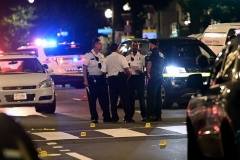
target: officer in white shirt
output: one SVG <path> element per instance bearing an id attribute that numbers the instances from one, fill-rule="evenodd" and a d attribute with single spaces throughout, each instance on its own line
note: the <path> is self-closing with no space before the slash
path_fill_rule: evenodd
<path id="1" fill-rule="evenodd" d="M 112 43 L 110 49 L 111 47 L 111 55 L 107 56 L 103 64 L 101 71 L 108 74 L 108 80 L 110 97 L 112 120 L 113 123 L 117 123 L 119 119 L 119 117 L 117 111 L 117 106 L 118 96 L 120 96 L 122 103 L 123 109 L 125 113 L 124 120 L 125 123 L 130 123 L 135 122 L 132 118 L 132 111 L 129 102 L 128 90 L 127 86 L 127 82 L 131 75 L 131 71 L 130 73 L 129 68 L 126 58 L 120 54 L 119 53 L 118 44 L 114 43 Z"/>
<path id="2" fill-rule="evenodd" d="M 134 116 L 135 110 L 135 91 L 137 91 L 137 95 L 139 100 L 140 105 L 140 109 L 142 118 L 142 122 L 146 120 L 146 108 L 144 95 L 145 77 L 143 72 L 144 70 L 145 63 L 145 59 L 143 55 L 139 52 L 138 53 L 139 48 L 139 44 L 137 42 L 133 42 L 132 45 L 132 51 L 126 58 L 130 67 L 130 70 L 132 74 L 128 82 L 129 96 L 130 104 L 133 111 L 133 115 L 131 116 Z"/>
<path id="3" fill-rule="evenodd" d="M 101 71 L 103 61 L 105 60 L 104 55 L 99 52 L 102 50 L 102 44 L 100 40 L 101 39 L 94 39 L 92 43 L 93 49 L 84 55 L 83 68 L 84 81 L 84 85 L 86 86 L 89 105 L 92 123 L 98 123 L 98 115 L 96 107 L 96 100 L 98 99 L 101 108 L 103 112 L 102 117 L 103 115 L 103 122 L 112 122 L 112 120 L 110 116 L 109 101 L 108 87 L 105 76 Z"/>

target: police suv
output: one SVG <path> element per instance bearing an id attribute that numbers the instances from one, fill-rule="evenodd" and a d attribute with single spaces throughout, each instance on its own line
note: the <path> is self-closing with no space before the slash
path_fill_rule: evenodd
<path id="1" fill-rule="evenodd" d="M 190 89 L 186 86 L 189 75 L 200 73 L 202 76 L 202 82 L 203 84 L 207 83 L 212 68 L 211 67 L 215 60 L 216 56 L 213 51 L 200 41 L 194 38 L 185 37 L 187 38 L 165 38 L 159 39 L 159 50 L 164 54 L 165 60 L 165 67 L 163 75 L 164 79 L 162 87 L 162 93 L 161 97 L 163 102 L 163 108 L 168 108 L 172 107 L 173 103 L 176 102 L 181 107 L 186 107 L 192 94 L 194 93 L 193 89 Z M 149 43 L 147 39 L 129 39 L 121 43 L 120 48 L 120 53 L 125 56 L 131 52 L 131 45 L 133 41 L 138 42 L 140 46 L 139 52 L 146 56 L 146 62 L 149 52 Z"/>
<path id="2" fill-rule="evenodd" d="M 53 41 L 37 41 L 36 43 L 32 44 L 29 43 L 28 45 L 17 48 L 17 52 L 21 54 L 24 54 L 35 55 L 39 60 L 42 64 L 46 64 L 55 71 L 49 75 L 51 76 L 51 77 L 56 85 L 61 85 L 65 86 L 65 84 L 69 84 L 75 88 L 79 88 L 83 87 L 83 77 L 82 70 L 83 56 L 85 52 L 80 44 L 77 44 L 73 42 L 71 43 L 57 43 Z"/>

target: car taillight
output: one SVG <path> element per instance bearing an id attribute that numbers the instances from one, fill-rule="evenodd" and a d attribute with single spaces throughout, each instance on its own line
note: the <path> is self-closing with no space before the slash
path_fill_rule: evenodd
<path id="1" fill-rule="evenodd" d="M 63 63 L 63 58 L 57 58 L 57 63 L 60 65 L 64 64 Z"/>

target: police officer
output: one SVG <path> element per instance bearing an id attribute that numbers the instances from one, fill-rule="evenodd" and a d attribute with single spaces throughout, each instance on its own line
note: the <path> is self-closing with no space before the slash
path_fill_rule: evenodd
<path id="1" fill-rule="evenodd" d="M 131 113 L 133 114 L 132 117 L 134 116 L 135 110 L 135 91 L 137 91 L 137 95 L 139 100 L 140 105 L 140 109 L 142 118 L 142 122 L 146 120 L 146 108 L 144 94 L 144 81 L 145 77 L 143 73 L 143 71 L 145 64 L 145 59 L 143 55 L 138 52 L 139 48 L 139 44 L 137 42 L 133 42 L 132 45 L 132 51 L 126 58 L 130 67 L 130 70 L 132 74 L 128 82 L 129 96 L 130 104 L 133 112 Z"/>
<path id="2" fill-rule="evenodd" d="M 120 95 L 124 112 L 125 112 L 124 121 L 126 123 L 130 123 L 135 122 L 132 118 L 132 111 L 129 104 L 128 90 L 127 86 L 127 82 L 131 75 L 127 61 L 125 57 L 120 54 L 119 53 L 118 45 L 116 43 L 112 43 L 110 47 L 111 51 L 110 55 L 106 57 L 106 59 L 103 64 L 101 71 L 108 74 L 108 79 L 110 96 L 111 110 L 113 123 L 117 123 L 119 119 L 119 117 L 117 111 L 117 106 L 118 96 Z"/>
<path id="3" fill-rule="evenodd" d="M 163 79 L 162 72 L 163 74 L 164 64 L 164 59 L 163 55 L 158 49 L 158 40 L 156 39 L 150 39 L 149 42 L 149 47 L 152 53 L 151 54 L 149 57 L 147 64 L 147 74 L 149 81 L 148 79 L 147 96 L 147 121 L 160 121 L 162 120 L 161 115 L 162 99 L 161 98 L 161 87 Z"/>
<path id="4" fill-rule="evenodd" d="M 102 50 L 102 44 L 100 40 L 101 39 L 93 39 L 92 43 L 93 49 L 84 55 L 83 68 L 84 81 L 84 85 L 86 86 L 89 105 L 92 123 L 98 123 L 98 115 L 96 107 L 96 100 L 98 99 L 101 108 L 103 112 L 102 117 L 103 115 L 103 122 L 110 122 L 112 121 L 110 116 L 109 101 L 108 88 L 107 83 L 105 77 L 101 71 L 102 64 L 104 60 L 104 55 L 99 52 Z"/>

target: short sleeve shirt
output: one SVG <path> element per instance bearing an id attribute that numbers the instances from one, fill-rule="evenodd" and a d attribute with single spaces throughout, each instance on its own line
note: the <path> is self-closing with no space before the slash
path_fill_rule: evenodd
<path id="1" fill-rule="evenodd" d="M 91 75 L 102 75 L 101 69 L 99 68 L 99 64 L 101 64 L 101 66 L 102 66 L 105 59 L 104 55 L 100 53 L 96 54 L 93 49 L 92 51 L 91 49 L 91 51 L 85 54 L 83 58 L 84 59 L 83 64 L 83 65 L 87 66 L 87 70 L 90 76 Z"/>
<path id="2" fill-rule="evenodd" d="M 127 61 L 125 57 L 116 52 L 111 53 L 109 56 L 106 57 L 106 58 L 104 62 L 103 61 L 103 65 L 101 71 L 105 73 L 108 73 L 108 76 L 114 76 L 118 75 L 119 72 L 124 72 L 124 69 L 129 67 Z"/>
<path id="3" fill-rule="evenodd" d="M 164 57 L 162 53 L 156 48 L 155 47 L 152 51 L 151 56 L 150 54 L 149 61 L 153 62 L 152 63 L 152 66 L 150 71 L 150 75 L 153 76 L 159 76 L 159 75 L 161 76 L 163 72 L 164 66 Z"/>
<path id="4" fill-rule="evenodd" d="M 131 70 L 132 75 L 137 75 L 136 70 L 138 70 L 133 68 L 139 68 L 139 70 L 143 72 L 143 68 L 145 65 L 145 59 L 143 55 L 138 52 L 137 52 L 135 56 L 132 54 L 134 53 L 132 53 L 127 56 L 126 57 L 128 63 L 130 67 L 130 72 Z"/>

